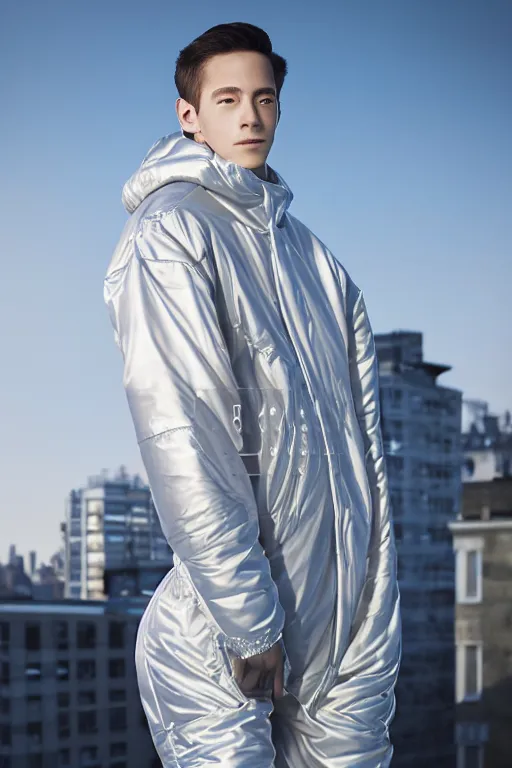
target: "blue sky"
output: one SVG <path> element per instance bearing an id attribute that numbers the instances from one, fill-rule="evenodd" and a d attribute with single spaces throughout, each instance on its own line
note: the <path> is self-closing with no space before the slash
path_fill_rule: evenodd
<path id="1" fill-rule="evenodd" d="M 104 468 L 142 469 L 121 380 L 121 362 L 102 297 L 102 279 L 126 217 L 120 201 L 121 188 L 156 138 L 179 129 L 175 114 L 174 63 L 180 49 L 213 24 L 246 20 L 266 28 L 277 52 L 289 59 L 289 73 L 282 95 L 283 114 L 269 162 L 288 182 L 296 195 L 291 209 L 330 247 L 364 291 L 375 332 L 405 329 L 424 331 L 425 358 L 454 366 L 439 382 L 463 390 L 466 397 L 488 400 L 494 412 L 512 406 L 512 339 L 512 6 L 508 0 L 388 0 L 299 3 L 208 1 L 189 3 L 90 0 L 86 2 L 5 0 L 0 13 L 0 77 L 2 182 L 0 186 L 0 351 L 2 366 L 0 389 L 0 458 L 2 474 L 0 561 L 4 561 L 11 541 L 24 553 L 34 547 L 45 560 L 60 544 L 59 525 L 67 492 Z"/>

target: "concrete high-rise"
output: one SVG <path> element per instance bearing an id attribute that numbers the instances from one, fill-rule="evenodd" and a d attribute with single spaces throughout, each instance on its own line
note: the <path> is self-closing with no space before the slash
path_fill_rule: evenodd
<path id="1" fill-rule="evenodd" d="M 403 645 L 402 664 L 396 691 L 397 710 L 391 733 L 396 751 L 392 764 L 398 768 L 432 768 L 453 768 L 455 761 L 453 692 L 455 683 L 454 622 L 455 566 L 448 523 L 457 516 L 461 487 L 461 392 L 438 384 L 437 378 L 450 367 L 423 360 L 422 333 L 401 331 L 375 335 L 379 366 L 383 434 L 398 555 L 398 567 L 402 611 Z"/>
<path id="2" fill-rule="evenodd" d="M 169 569 L 172 565 L 172 553 L 162 532 L 157 513 L 152 501 L 150 489 L 136 476 L 131 479 L 121 467 L 120 472 L 111 480 L 106 473 L 90 478 L 86 487 L 71 491 L 66 504 L 66 520 L 62 527 L 64 538 L 65 582 L 65 597 L 93 600 L 104 599 L 104 569 L 117 568 L 153 561 L 168 562 Z"/>

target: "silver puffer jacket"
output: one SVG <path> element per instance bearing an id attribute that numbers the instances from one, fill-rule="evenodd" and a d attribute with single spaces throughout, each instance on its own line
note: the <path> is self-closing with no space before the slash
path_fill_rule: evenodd
<path id="1" fill-rule="evenodd" d="M 248 658 L 281 640 L 287 656 L 286 688 L 310 713 L 321 707 L 327 693 L 337 684 L 348 731 L 389 723 L 394 709 L 394 688 L 400 655 L 400 623 L 395 551 L 379 417 L 378 372 L 373 337 L 362 293 L 322 242 L 288 211 L 293 195 L 281 176 L 269 167 L 268 182 L 176 132 L 156 143 L 123 190 L 123 203 L 131 214 L 110 264 L 103 291 L 124 363 L 124 383 L 141 453 L 164 533 L 175 554 L 176 577 L 195 600 L 226 672 L 231 654 Z M 141 626 L 146 652 L 172 669 L 171 652 L 184 636 L 169 629 L 177 612 L 156 610 L 154 599 Z M 161 733 L 163 700 L 166 696 L 170 721 L 181 723 L 172 699 L 173 680 L 169 677 L 153 707 L 154 733 Z M 189 658 L 187 669 L 200 677 L 213 674 L 205 661 L 202 667 Z M 154 643 L 168 631 L 168 645 Z"/>

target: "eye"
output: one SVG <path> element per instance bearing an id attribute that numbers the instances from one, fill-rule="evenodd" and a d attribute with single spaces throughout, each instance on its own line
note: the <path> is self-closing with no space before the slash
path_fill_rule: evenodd
<path id="1" fill-rule="evenodd" d="M 227 102 L 234 102 L 234 99 L 230 97 L 223 99 L 218 102 L 220 104 Z"/>
<path id="2" fill-rule="evenodd" d="M 264 101 L 269 102 L 269 104 L 275 103 L 273 102 L 275 101 L 271 98 L 267 97 L 263 99 L 262 102 L 263 103 Z"/>

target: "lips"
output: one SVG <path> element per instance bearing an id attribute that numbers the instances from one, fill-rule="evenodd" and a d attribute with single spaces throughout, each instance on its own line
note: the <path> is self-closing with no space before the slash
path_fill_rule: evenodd
<path id="1" fill-rule="evenodd" d="M 264 142 L 264 140 L 244 140 L 246 141 L 237 142 L 238 145 L 245 145 L 256 144 L 260 144 Z"/>

